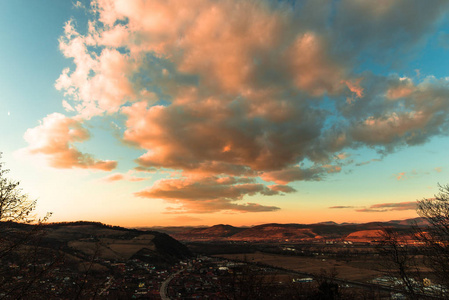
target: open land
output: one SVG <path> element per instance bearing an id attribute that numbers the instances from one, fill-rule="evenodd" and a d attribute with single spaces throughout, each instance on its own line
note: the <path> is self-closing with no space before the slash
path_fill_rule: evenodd
<path id="1" fill-rule="evenodd" d="M 383 274 L 379 267 L 378 259 L 372 258 L 368 258 L 354 259 L 350 261 L 343 261 L 335 259 L 297 256 L 290 256 L 257 252 L 255 253 L 231 254 L 218 255 L 220 257 L 233 260 L 245 261 L 267 265 L 297 272 L 313 274 L 319 274 L 323 270 L 330 272 L 335 272 L 337 277 L 340 279 L 363 282 L 367 282 L 375 278 L 382 276 Z"/>

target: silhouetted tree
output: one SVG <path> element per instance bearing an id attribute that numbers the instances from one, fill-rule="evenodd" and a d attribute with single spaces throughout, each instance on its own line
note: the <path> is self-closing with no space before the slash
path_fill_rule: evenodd
<path id="1" fill-rule="evenodd" d="M 38 221 L 33 213 L 36 205 L 36 200 L 31 200 L 27 194 L 23 193 L 19 186 L 20 182 L 9 179 L 6 175 L 10 171 L 4 168 L 4 164 L 0 162 L 0 298 L 22 298 L 31 293 L 34 293 L 33 288 L 39 278 L 48 271 L 55 262 L 47 264 L 44 268 L 36 268 L 37 263 L 42 254 L 37 247 L 42 233 L 41 229 L 39 225 L 48 219 L 49 215 Z M 31 227 L 30 223 L 37 223 Z"/>
<path id="2" fill-rule="evenodd" d="M 389 228 L 383 229 L 383 238 L 379 246 L 379 252 L 383 257 L 383 265 L 391 277 L 401 281 L 403 285 L 404 292 L 412 299 L 420 299 L 425 295 L 440 297 L 449 299 L 449 185 L 439 185 L 440 192 L 433 198 L 428 199 L 424 199 L 417 201 L 417 213 L 429 224 L 425 226 L 418 226 L 416 223 L 413 228 L 412 237 L 417 242 L 416 246 L 406 240 L 404 234 Z M 421 270 L 423 266 L 429 267 L 430 272 L 425 279 Z"/>
<path id="3" fill-rule="evenodd" d="M 340 299 L 341 294 L 340 293 L 340 289 L 338 284 L 335 280 L 338 274 L 337 270 L 334 268 L 330 270 L 321 269 L 320 273 L 314 276 L 318 284 L 318 288 L 316 293 L 313 298 L 318 300 L 333 300 Z"/>
<path id="4" fill-rule="evenodd" d="M 416 248 L 410 245 L 410 241 L 404 235 L 391 228 L 383 228 L 381 241 L 378 247 L 379 253 L 382 258 L 380 262 L 384 270 L 392 283 L 400 282 L 401 287 L 408 296 L 409 299 L 419 299 L 419 296 L 422 292 L 420 283 L 422 279 L 418 261 L 417 258 Z"/>
<path id="5" fill-rule="evenodd" d="M 2 162 L 0 162 L 0 221 L 3 222 L 9 222 L 7 221 L 16 222 L 29 223 L 35 220 L 32 214 L 35 208 L 36 202 L 29 199 L 28 195 L 23 193 L 19 187 L 19 181 L 14 181 L 6 177 L 9 170 L 4 168 Z M 0 157 L 1 159 L 1 152 Z"/>
<path id="6" fill-rule="evenodd" d="M 441 291 L 446 291 L 446 297 L 449 286 L 449 185 L 439 185 L 439 193 L 435 195 L 435 198 L 429 199 L 424 199 L 417 202 L 417 213 L 427 221 L 429 225 L 423 228 L 418 228 L 416 235 L 417 239 L 424 245 L 424 253 L 425 263 L 433 272 L 433 274 L 437 283 L 444 287 Z"/>

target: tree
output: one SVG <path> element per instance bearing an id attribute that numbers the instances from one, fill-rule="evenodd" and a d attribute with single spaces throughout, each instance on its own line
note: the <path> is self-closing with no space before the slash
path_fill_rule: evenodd
<path id="1" fill-rule="evenodd" d="M 416 237 L 424 246 L 424 251 L 425 263 L 433 272 L 434 277 L 438 284 L 444 287 L 443 291 L 449 289 L 449 185 L 439 185 L 439 193 L 435 195 L 435 198 L 419 200 L 417 204 L 417 213 L 427 221 L 429 225 L 424 228 L 417 229 Z"/>
<path id="2" fill-rule="evenodd" d="M 6 177 L 6 175 L 9 171 L 8 169 L 4 169 L 2 161 L 0 164 L 0 222 L 9 222 L 7 221 L 29 223 L 35 220 L 32 214 L 35 208 L 36 202 L 29 199 L 28 195 L 23 193 L 19 187 L 20 183 L 18 181 L 14 181 Z M 0 157 L 1 159 L 1 152 Z"/>
<path id="3" fill-rule="evenodd" d="M 424 295 L 436 297 L 449 298 L 449 185 L 439 185 L 439 192 L 434 198 L 417 200 L 417 214 L 426 221 L 427 226 L 419 226 L 416 224 L 409 233 L 400 232 L 391 228 L 383 228 L 383 237 L 378 249 L 383 258 L 382 263 L 385 270 L 391 277 L 402 282 L 404 292 L 412 299 L 419 299 Z M 407 234 L 411 235 L 415 246 L 411 241 L 407 239 Z"/>
<path id="4" fill-rule="evenodd" d="M 23 193 L 19 186 L 20 182 L 9 179 L 6 175 L 10 171 L 4 168 L 4 164 L 0 162 L 0 298 L 22 298 L 34 292 L 38 280 L 49 270 L 49 266 L 54 265 L 55 261 L 44 268 L 36 268 L 37 263 L 41 257 L 41 250 L 38 246 L 40 238 L 42 234 L 41 225 L 49 218 L 50 214 L 48 214 L 42 219 L 37 219 L 33 213 L 36 205 L 36 200 L 31 200 L 27 194 Z M 30 223 L 36 223 L 31 226 Z"/>
<path id="5" fill-rule="evenodd" d="M 380 244 L 378 246 L 378 251 L 382 258 L 380 263 L 391 283 L 399 282 L 401 283 L 401 287 L 408 296 L 409 299 L 419 299 L 422 292 L 421 287 L 418 283 L 422 281 L 422 277 L 417 259 L 417 254 L 416 247 L 412 246 L 404 233 L 401 233 L 391 228 L 383 228 Z"/>
<path id="6" fill-rule="evenodd" d="M 28 224 L 36 222 L 35 214 L 33 214 L 36 204 L 36 200 L 31 200 L 27 194 L 23 193 L 19 186 L 19 182 L 10 179 L 6 176 L 10 169 L 4 169 L 4 163 L 0 162 L 0 233 L 0 259 L 6 256 L 18 247 L 30 240 L 30 237 L 36 234 L 38 227 L 36 226 L 31 230 L 27 230 L 18 235 L 17 233 L 18 227 L 12 228 L 12 223 L 21 223 Z M 37 223 L 40 224 L 48 219 L 51 214 L 47 214 L 43 220 L 37 220 Z"/>

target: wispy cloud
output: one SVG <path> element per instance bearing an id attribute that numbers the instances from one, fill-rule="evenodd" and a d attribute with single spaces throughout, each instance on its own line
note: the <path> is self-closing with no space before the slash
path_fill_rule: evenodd
<path id="1" fill-rule="evenodd" d="M 405 177 L 405 172 L 400 172 L 402 173 L 397 173 L 399 174 L 395 175 L 397 180 L 401 180 L 405 179 L 404 175 Z"/>
<path id="2" fill-rule="evenodd" d="M 245 203 L 241 204 L 236 202 L 242 200 L 245 195 L 253 195 L 257 194 L 270 195 L 277 195 L 286 188 L 280 188 L 271 189 L 262 184 L 253 183 L 250 179 L 227 177 L 198 177 L 194 178 L 171 179 L 163 179 L 158 181 L 151 187 L 136 193 L 136 196 L 146 198 L 159 198 L 178 205 L 178 207 L 172 207 L 169 211 L 172 213 L 186 212 L 191 213 L 205 213 L 224 210 L 247 212 L 274 211 L 280 208 L 273 206 L 265 206 L 252 203 Z"/>
<path id="3" fill-rule="evenodd" d="M 411 201 L 409 202 L 388 203 L 385 203 L 371 205 L 369 208 L 366 208 L 356 209 L 357 212 L 382 212 L 393 211 L 412 210 L 416 210 L 417 201 Z"/>
<path id="4" fill-rule="evenodd" d="M 134 176 L 133 174 L 134 172 L 133 171 L 129 171 L 129 172 L 122 174 L 124 173 L 114 173 L 107 176 L 102 179 L 104 181 L 109 182 L 124 181 L 137 182 L 142 181 L 150 179 L 146 177 L 142 177 Z"/>
<path id="5" fill-rule="evenodd" d="M 333 207 L 329 207 L 329 209 L 351 209 L 356 207 L 354 206 L 331 206 Z"/>
<path id="6" fill-rule="evenodd" d="M 404 172 L 399 172 L 401 173 L 394 174 L 394 176 L 398 181 L 401 180 L 405 180 L 413 178 L 431 174 L 433 172 L 439 173 L 443 170 L 442 169 L 437 167 L 429 171 L 421 170 L 415 170 Z"/>
<path id="7" fill-rule="evenodd" d="M 361 166 L 369 164 L 374 162 L 378 162 L 382 160 L 380 159 L 370 159 L 370 160 L 362 162 L 356 164 L 356 166 Z"/>

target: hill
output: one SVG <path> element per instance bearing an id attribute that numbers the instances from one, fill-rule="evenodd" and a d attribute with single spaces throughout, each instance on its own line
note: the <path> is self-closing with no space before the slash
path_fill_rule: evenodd
<path id="1" fill-rule="evenodd" d="M 170 236 L 166 234 L 155 231 L 143 231 L 115 226 L 111 226 L 96 222 L 81 222 L 50 223 L 42 226 L 41 231 L 40 246 L 46 248 L 50 251 L 58 251 L 70 257 L 76 257 L 80 264 L 89 261 L 94 255 L 96 260 L 105 260 L 125 262 L 128 260 L 136 258 L 155 264 L 172 264 L 184 258 L 191 256 L 191 254 L 187 247 Z M 9 223 L 8 227 L 10 231 L 29 232 L 35 229 L 35 225 L 29 225 L 14 223 Z"/>
<path id="2" fill-rule="evenodd" d="M 425 222 L 420 218 L 404 220 L 395 220 L 387 222 L 372 222 L 360 224 L 347 223 L 339 224 L 331 221 L 313 224 L 265 224 L 249 227 L 237 227 L 222 224 L 209 227 L 193 228 L 186 228 L 176 227 L 176 231 L 165 230 L 166 232 L 176 239 L 182 241 L 245 241 L 266 242 L 297 241 L 308 242 L 322 240 L 344 240 L 365 241 L 367 242 L 378 239 L 379 229 L 390 227 L 404 232 L 408 231 L 412 225 L 424 226 Z"/>

